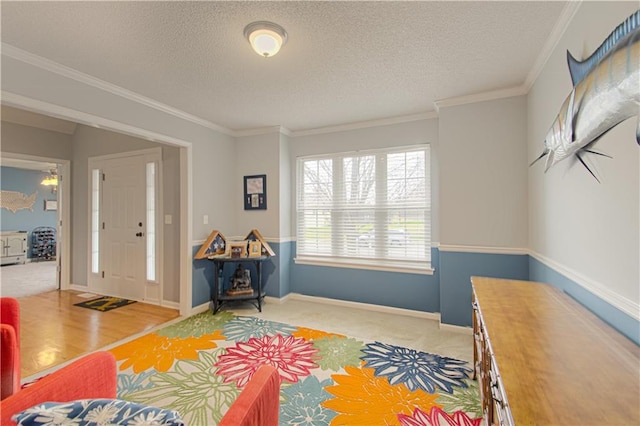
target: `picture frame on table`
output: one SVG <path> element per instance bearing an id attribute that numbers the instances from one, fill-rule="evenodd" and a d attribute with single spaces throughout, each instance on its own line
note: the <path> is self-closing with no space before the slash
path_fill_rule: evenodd
<path id="1" fill-rule="evenodd" d="M 256 175 L 244 176 L 244 210 L 267 210 L 267 199 L 266 188 L 267 190 L 266 174 Z"/>
<path id="2" fill-rule="evenodd" d="M 243 241 L 239 242 L 227 242 L 228 256 L 232 258 L 242 258 L 247 257 L 247 241 Z"/>
<path id="3" fill-rule="evenodd" d="M 248 253 L 249 251 L 248 257 L 260 257 L 262 254 L 262 245 L 260 241 L 249 241 L 249 246 Z"/>

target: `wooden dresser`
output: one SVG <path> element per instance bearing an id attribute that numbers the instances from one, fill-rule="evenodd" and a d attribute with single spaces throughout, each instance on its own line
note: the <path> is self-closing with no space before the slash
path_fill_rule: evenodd
<path id="1" fill-rule="evenodd" d="M 472 277 L 473 296 L 474 354 L 475 373 L 479 381 L 483 402 L 483 413 L 488 424 L 547 425 L 640 425 L 640 348 L 563 292 L 552 286 L 534 282 Z"/>

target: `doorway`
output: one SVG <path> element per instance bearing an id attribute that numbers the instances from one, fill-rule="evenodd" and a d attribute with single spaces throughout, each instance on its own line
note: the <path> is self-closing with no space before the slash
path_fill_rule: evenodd
<path id="1" fill-rule="evenodd" d="M 162 266 L 159 272 L 163 274 L 163 306 L 173 306 L 180 309 L 181 315 L 188 315 L 192 309 L 192 256 L 191 187 L 192 147 L 190 142 L 163 134 L 151 133 L 147 130 L 87 113 L 62 108 L 56 105 L 24 98 L 12 98 L 7 95 L 3 100 L 2 111 L 3 124 L 9 118 L 16 124 L 56 131 L 76 136 L 78 132 L 90 127 L 111 132 L 115 135 L 125 135 L 149 141 L 162 148 L 163 168 L 168 179 L 163 182 L 164 196 L 164 215 L 161 228 L 163 240 L 159 240 L 160 252 L 159 261 Z M 73 153 L 78 148 L 82 162 L 75 159 L 74 176 L 70 173 L 69 162 L 62 165 L 68 169 L 64 173 L 67 178 L 62 184 L 66 196 L 62 201 L 66 213 L 62 217 L 64 229 L 68 232 L 61 234 L 61 290 L 71 289 L 86 292 L 88 279 L 87 258 L 88 224 L 84 223 L 87 217 L 86 208 L 88 204 L 84 187 L 81 194 L 71 193 L 71 181 L 76 189 L 87 184 L 86 170 L 88 158 L 83 156 L 85 146 L 84 142 L 73 147 Z M 42 143 L 27 146 L 20 143 L 21 132 L 14 132 L 18 136 L 12 145 L 3 143 L 2 156 L 35 154 L 37 156 L 56 151 L 50 145 Z M 88 152 L 117 152 L 116 150 L 99 148 L 112 138 L 100 138 L 101 142 L 96 141 L 94 149 Z M 42 123 L 56 117 L 55 127 L 50 123 Z M 70 227 L 69 218 L 74 215 L 74 228 Z M 131 141 L 134 146 L 144 147 L 138 141 Z M 71 262 L 71 244 L 73 240 L 73 262 Z M 68 121 L 68 127 L 62 126 L 62 121 Z M 3 125 L 3 137 L 8 128 Z M 92 141 L 84 137 L 82 141 Z"/>
<path id="2" fill-rule="evenodd" d="M 24 257 L 16 262 L 9 262 L 2 270 L 2 292 L 3 296 L 23 297 L 57 289 L 69 287 L 69 241 L 65 232 L 69 224 L 67 195 L 70 184 L 63 178 L 71 173 L 69 160 L 18 154 L 3 153 L 1 165 L 9 169 L 2 171 L 15 180 L 14 184 L 3 185 L 3 191 L 9 188 L 30 188 L 26 191 L 37 195 L 37 203 L 31 206 L 27 214 L 11 216 L 9 222 L 3 222 L 3 231 L 15 230 L 23 232 L 22 242 Z M 46 236 L 35 231 L 46 229 Z"/>

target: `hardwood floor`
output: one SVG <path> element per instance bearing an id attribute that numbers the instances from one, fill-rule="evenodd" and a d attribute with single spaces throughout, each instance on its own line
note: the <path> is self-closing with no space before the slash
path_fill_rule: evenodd
<path id="1" fill-rule="evenodd" d="M 21 373 L 23 379 L 34 374 L 133 335 L 153 328 L 179 316 L 179 310 L 141 303 L 135 303 L 106 312 L 102 312 L 72 305 L 89 299 L 79 297 L 80 292 L 55 290 L 37 295 L 19 298 L 21 317 Z"/>

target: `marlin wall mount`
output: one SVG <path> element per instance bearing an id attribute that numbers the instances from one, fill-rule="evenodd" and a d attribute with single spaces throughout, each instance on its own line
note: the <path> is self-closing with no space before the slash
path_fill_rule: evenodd
<path id="1" fill-rule="evenodd" d="M 581 62 L 577 60 L 567 51 L 568 66 L 574 88 L 564 102 L 546 137 L 542 154 L 532 162 L 530 166 L 546 156 L 545 172 L 555 164 L 564 159 L 575 156 L 594 178 L 598 179 L 582 157 L 587 153 L 610 157 L 592 149 L 593 145 L 609 131 L 622 122 L 636 115 L 639 119 L 636 131 L 636 141 L 640 146 L 640 9 L 630 16 L 613 31 L 590 57 Z"/>

